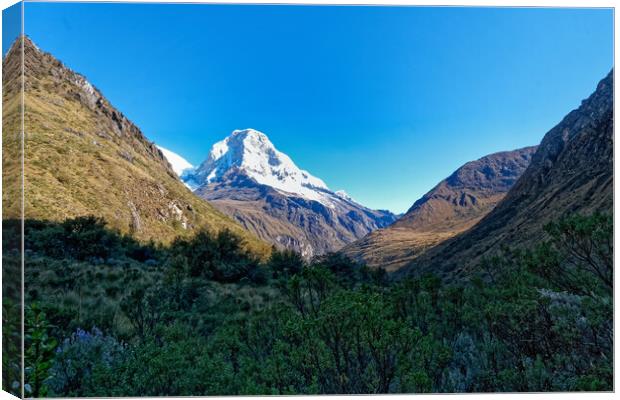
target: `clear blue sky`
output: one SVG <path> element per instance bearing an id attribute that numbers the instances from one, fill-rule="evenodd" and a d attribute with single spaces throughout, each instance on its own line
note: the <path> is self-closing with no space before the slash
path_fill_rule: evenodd
<path id="1" fill-rule="evenodd" d="M 2 44 L 3 50 L 2 54 L 4 55 L 10 48 L 15 39 L 21 34 L 21 27 L 22 17 L 21 13 L 22 7 L 22 3 L 16 3 L 2 11 Z"/>
<path id="2" fill-rule="evenodd" d="M 537 144 L 546 132 L 591 93 L 613 66 L 613 11 L 609 9 L 566 9 L 261 6 L 26 3 L 25 31 L 38 45 L 84 75 L 155 142 L 174 151 L 196 164 L 204 159 L 211 145 L 235 129 L 251 127 L 265 132 L 279 149 L 290 155 L 298 165 L 323 179 L 333 190 L 344 189 L 364 205 L 401 212 L 463 163 L 493 152 Z"/>

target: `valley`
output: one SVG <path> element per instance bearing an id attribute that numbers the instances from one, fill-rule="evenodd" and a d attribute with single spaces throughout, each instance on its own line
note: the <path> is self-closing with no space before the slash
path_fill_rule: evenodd
<path id="1" fill-rule="evenodd" d="M 599 82 L 593 93 L 544 135 L 539 145 L 489 154 L 463 164 L 412 204 L 404 215 L 365 207 L 346 194 L 346 187 L 333 190 L 322 179 L 297 166 L 292 157 L 278 150 L 266 133 L 253 129 L 237 129 L 204 149 L 205 160 L 197 166 L 171 150 L 155 144 L 83 76 L 39 48 L 26 36 L 17 39 L 3 60 L 3 389 L 31 398 L 62 397 L 204 396 L 418 393 L 612 391 L 614 374 L 613 228 L 613 70 Z M 20 101 L 23 82 L 23 122 Z"/>

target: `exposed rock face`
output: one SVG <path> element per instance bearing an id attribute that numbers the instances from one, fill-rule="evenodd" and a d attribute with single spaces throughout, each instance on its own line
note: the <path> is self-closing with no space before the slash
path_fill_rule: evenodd
<path id="1" fill-rule="evenodd" d="M 503 245 L 526 245 L 535 243 L 544 238 L 543 225 L 571 213 L 613 212 L 613 71 L 598 84 L 595 92 L 576 109 L 571 112 L 556 126 L 545 135 L 528 168 L 502 201 L 485 217 L 470 230 L 433 248 L 399 272 L 403 274 L 415 274 L 431 271 L 453 278 L 468 275 L 477 264 L 481 256 L 493 254 Z"/>
<path id="2" fill-rule="evenodd" d="M 366 263 L 372 267 L 382 267 L 389 271 L 394 271 L 421 255 L 427 249 L 471 227 L 492 210 L 495 206 L 506 194 L 525 170 L 529 164 L 536 147 L 529 147 L 518 150 L 496 153 L 465 164 L 414 203 L 412 207 L 399 219 L 389 227 L 371 233 L 362 239 L 345 247 L 342 251 L 353 258 Z"/>
<path id="3" fill-rule="evenodd" d="M 288 156 L 278 151 L 263 133 L 249 129 L 233 132 L 228 138 L 214 145 L 206 161 L 192 173 L 184 175 L 185 179 L 198 187 L 195 192 L 261 238 L 272 243 L 278 247 L 292 249 L 299 252 L 305 257 L 310 257 L 328 252 L 335 251 L 377 229 L 389 225 L 397 218 L 390 212 L 371 210 L 357 203 L 347 196 L 331 191 L 323 181 L 298 168 Z"/>
<path id="4" fill-rule="evenodd" d="M 101 93 L 82 76 L 72 71 L 51 55 L 38 49 L 29 39 L 24 38 L 25 137 L 25 218 L 56 220 L 91 214 L 102 217 L 114 228 L 145 240 L 150 239 L 166 243 L 178 235 L 191 235 L 197 228 L 206 227 L 216 230 L 228 228 L 245 237 L 250 248 L 266 253 L 269 246 L 248 233 L 240 226 L 196 196 L 181 183 L 160 150 L 142 134 L 140 130 L 119 111 L 112 106 Z M 21 39 L 3 60 L 5 100 L 10 103 L 9 93 L 14 93 L 21 79 Z"/>

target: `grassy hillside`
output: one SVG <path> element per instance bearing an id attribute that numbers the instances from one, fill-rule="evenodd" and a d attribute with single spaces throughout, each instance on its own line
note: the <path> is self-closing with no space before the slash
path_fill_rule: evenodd
<path id="1" fill-rule="evenodd" d="M 22 85 L 21 74 L 21 58 L 19 54 L 20 47 L 19 42 L 15 42 L 9 53 L 3 60 L 3 74 L 2 78 L 3 86 L 2 113 L 2 194 L 3 203 L 2 208 L 3 219 L 12 218 L 19 218 L 21 214 L 21 194 L 22 174 L 21 168 L 22 124 L 21 89 Z"/>
<path id="2" fill-rule="evenodd" d="M 144 240 L 152 240 L 167 243 L 177 236 L 192 236 L 198 228 L 207 227 L 215 231 L 227 228 L 241 235 L 252 250 L 266 255 L 270 248 L 206 202 L 193 195 L 177 178 L 161 153 L 124 115 L 113 107 L 85 78 L 69 69 L 49 54 L 42 52 L 26 37 L 24 50 L 25 58 L 25 214 L 27 218 L 58 221 L 71 217 L 91 214 L 105 218 L 110 227 Z M 20 76 L 19 63 L 15 62 L 20 53 L 16 51 L 6 56 L 4 86 L 8 89 L 15 87 Z M 10 89 L 6 90 L 4 99 L 7 108 L 14 107 Z M 10 190 L 4 196 L 15 197 Z"/>

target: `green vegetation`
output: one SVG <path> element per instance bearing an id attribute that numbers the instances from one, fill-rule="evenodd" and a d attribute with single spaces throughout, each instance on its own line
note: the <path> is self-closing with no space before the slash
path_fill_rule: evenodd
<path id="1" fill-rule="evenodd" d="M 383 270 L 371 270 L 335 253 L 306 262 L 294 252 L 275 252 L 263 262 L 244 249 L 243 240 L 229 231 L 201 232 L 192 239 L 180 238 L 167 246 L 144 244 L 107 229 L 103 221 L 89 216 L 58 222 L 26 221 L 26 389 L 34 396 L 128 396 L 259 394 L 534 391 L 613 390 L 612 217 L 598 214 L 591 216 L 575 215 L 547 226 L 549 240 L 534 249 L 506 249 L 503 255 L 485 260 L 467 282 L 443 282 L 431 275 L 391 283 Z M 20 224 L 4 221 L 5 237 L 13 237 Z M 20 255 L 5 246 L 5 258 L 12 259 Z"/>

